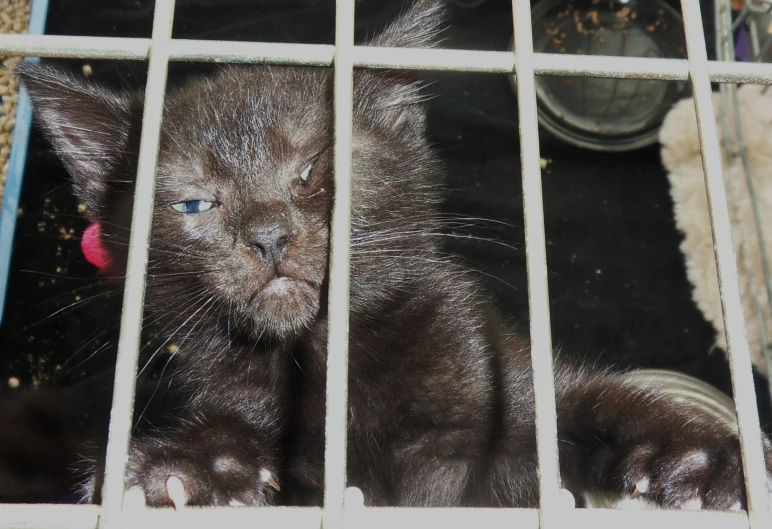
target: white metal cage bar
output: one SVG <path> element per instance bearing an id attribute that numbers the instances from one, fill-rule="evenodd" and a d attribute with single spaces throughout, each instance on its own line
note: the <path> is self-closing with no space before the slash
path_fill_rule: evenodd
<path id="1" fill-rule="evenodd" d="M 425 529 L 431 527 L 470 527 L 481 526 L 487 529 L 541 529 L 539 514 L 536 509 L 476 508 L 367 508 L 353 509 L 347 508 L 347 527 L 373 529 Z M 287 527 L 293 529 L 319 529 L 322 519 L 322 508 L 244 507 L 219 507 L 215 508 L 188 508 L 177 511 L 169 509 L 154 509 L 126 512 L 123 518 L 123 526 L 128 528 L 161 529 L 178 526 L 187 527 L 207 527 L 220 526 L 232 529 L 263 527 Z M 652 529 L 682 529 L 687 526 L 702 529 L 749 529 L 748 518 L 742 512 L 642 511 L 635 512 L 605 509 L 559 510 L 552 519 L 553 525 L 568 529 L 591 527 L 595 529 Z M 3 507 L 0 527 L 20 529 L 44 528 L 49 529 L 95 529 L 101 511 L 101 507 L 89 505 L 72 506 L 50 505 L 11 505 Z"/>
<path id="2" fill-rule="evenodd" d="M 761 441 L 761 435 L 751 366 L 750 353 L 745 330 L 744 311 L 740 295 L 737 265 L 723 172 L 723 167 L 707 67 L 708 62 L 699 3 L 689 0 L 681 0 L 693 92 L 713 236 L 724 325 L 726 331 L 731 375 L 736 408 L 746 486 L 750 524 L 751 529 L 768 528 L 772 526 L 772 519 L 768 508 L 766 466 Z"/>
<path id="3" fill-rule="evenodd" d="M 752 167 L 749 156 L 740 108 L 739 89 L 736 83 L 724 83 L 719 87 L 721 106 L 721 119 L 723 131 L 722 144 L 729 164 L 738 159 L 741 163 L 750 199 L 763 274 L 768 308 L 772 309 L 772 269 L 768 257 L 764 234 L 764 230 Z M 716 27 L 716 55 L 719 60 L 735 60 L 734 39 L 735 35 L 734 28 L 743 20 L 749 29 L 751 46 L 754 62 L 762 60 L 760 50 L 772 44 L 772 40 L 768 35 L 762 47 L 759 37 L 758 24 L 752 15 L 753 11 L 759 9 L 748 2 L 733 24 L 732 7 L 724 2 L 717 2 L 714 11 Z M 765 360 L 767 378 L 772 380 L 772 351 L 764 317 L 764 308 L 759 300 L 755 298 L 754 303 L 760 338 L 760 343 Z M 768 388 L 772 393 L 772 384 Z"/>
<path id="4" fill-rule="evenodd" d="M 560 494 L 560 476 L 557 434 L 557 423 L 553 369 L 544 219 L 535 79 L 533 64 L 533 45 L 530 2 L 513 0 L 513 12 L 515 43 L 514 47 L 517 81 L 518 118 L 519 128 L 528 288 L 531 351 L 534 391 L 537 456 L 539 473 L 540 513 L 541 528 L 551 528 L 553 517 L 561 507 Z"/>
<path id="5" fill-rule="evenodd" d="M 351 193 L 353 98 L 353 67 L 354 21 L 355 13 L 354 0 L 338 0 L 336 14 L 336 40 L 334 62 L 334 167 L 335 195 L 331 226 L 329 300 L 325 437 L 325 464 L 324 529 L 343 529 L 344 523 L 347 455 L 349 312 Z"/>
<path id="6" fill-rule="evenodd" d="M 128 259 L 114 387 L 105 464 L 104 485 L 102 491 L 103 514 L 100 518 L 100 527 L 114 529 L 121 527 L 126 472 L 133 416 L 136 376 L 142 325 L 149 245 L 153 211 L 156 170 L 160 142 L 161 122 L 165 96 L 168 65 L 168 43 L 171 38 L 175 0 L 156 1 L 148 71 L 148 76 L 138 160 L 138 168 L 129 245 Z"/>
<path id="7" fill-rule="evenodd" d="M 169 44 L 169 61 L 227 62 L 321 66 L 332 66 L 335 46 L 310 44 L 243 42 L 173 39 Z M 384 48 L 361 46 L 353 46 L 353 63 L 355 67 L 451 71 L 509 74 L 515 72 L 515 59 L 513 53 L 506 51 Z M 667 59 L 607 56 L 589 56 L 543 53 L 533 53 L 534 74 L 688 81 L 689 77 L 689 64 L 687 59 Z M 147 60 L 151 39 L 134 38 L 12 35 L 0 34 L 0 53 L 7 55 L 92 59 Z M 772 84 L 772 69 L 766 64 L 723 61 L 708 61 L 708 72 L 712 82 L 758 83 Z"/>
<path id="8" fill-rule="evenodd" d="M 576 526 L 648 528 L 654 525 L 679 528 L 690 521 L 706 529 L 755 529 L 771 526 L 767 509 L 759 426 L 742 315 L 716 132 L 710 104 L 710 81 L 772 83 L 772 66 L 707 60 L 698 1 L 682 0 L 688 43 L 688 60 L 582 56 L 532 53 L 529 0 L 513 0 L 517 52 L 428 49 L 393 49 L 353 46 L 354 0 L 337 0 L 336 46 L 322 45 L 254 43 L 171 39 L 174 0 L 157 0 L 152 39 L 0 35 L 0 54 L 65 58 L 150 59 L 122 325 L 110 433 L 103 506 L 0 505 L 0 527 L 91 528 L 98 526 L 168 527 L 170 523 L 225 524 L 236 527 L 259 524 L 299 527 L 342 527 L 344 521 L 358 527 L 425 527 L 430 524 L 485 523 L 487 527 L 530 527 Z M 325 508 L 236 508 L 123 511 L 123 489 L 131 421 L 154 186 L 167 67 L 170 60 L 335 66 L 336 202 L 333 218 L 328 375 Z M 518 84 L 526 235 L 538 429 L 542 511 L 530 509 L 378 509 L 344 504 L 347 400 L 347 366 L 352 84 L 353 67 L 418 69 L 519 74 Z M 559 484 L 544 236 L 534 75 L 560 75 L 693 81 L 720 274 L 722 301 L 730 343 L 730 355 L 750 507 L 750 518 L 742 513 L 627 512 L 596 509 L 571 511 L 559 509 Z"/>

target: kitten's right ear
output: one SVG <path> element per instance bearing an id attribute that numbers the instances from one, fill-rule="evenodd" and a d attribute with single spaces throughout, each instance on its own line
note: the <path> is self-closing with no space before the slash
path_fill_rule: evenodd
<path id="1" fill-rule="evenodd" d="M 132 103 L 134 99 L 129 95 L 106 89 L 52 66 L 23 63 L 13 70 L 24 84 L 33 103 L 37 121 L 72 177 L 76 195 L 86 206 L 90 216 L 96 216 L 99 206 L 103 204 L 110 176 L 127 154 L 132 123 Z"/>

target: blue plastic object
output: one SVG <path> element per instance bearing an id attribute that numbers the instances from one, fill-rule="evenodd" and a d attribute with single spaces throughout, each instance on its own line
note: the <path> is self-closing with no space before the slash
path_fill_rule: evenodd
<path id="1" fill-rule="evenodd" d="M 30 101 L 23 84 L 19 90 L 14 131 L 9 160 L 9 165 L 0 219 L 0 322 L 2 322 L 4 312 L 17 213 L 26 160 L 31 125 L 32 109 Z M 48 0 L 33 0 L 31 6 L 30 21 L 28 33 L 38 35 L 44 34 L 48 5 Z M 27 58 L 26 61 L 40 61 L 36 58 Z"/>

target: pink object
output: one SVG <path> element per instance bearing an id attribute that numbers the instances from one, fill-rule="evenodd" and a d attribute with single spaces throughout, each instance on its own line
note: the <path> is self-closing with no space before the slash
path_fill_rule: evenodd
<path id="1" fill-rule="evenodd" d="M 82 250 L 87 261 L 102 270 L 108 267 L 111 263 L 111 259 L 109 253 L 103 245 L 101 230 L 101 225 L 97 222 L 89 225 L 84 232 L 81 243 Z"/>

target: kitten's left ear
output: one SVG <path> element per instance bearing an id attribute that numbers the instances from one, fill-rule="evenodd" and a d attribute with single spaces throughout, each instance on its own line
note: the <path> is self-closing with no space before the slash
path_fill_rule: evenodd
<path id="1" fill-rule="evenodd" d="M 398 18 L 367 43 L 371 46 L 384 47 L 394 47 L 421 48 L 434 47 L 437 43 L 437 37 L 442 30 L 447 18 L 447 6 L 445 0 L 415 0 Z"/>
<path id="2" fill-rule="evenodd" d="M 424 99 L 420 92 L 420 85 L 412 72 L 361 70 L 356 72 L 354 89 L 357 101 L 357 111 L 371 116 L 377 121 L 396 131 L 412 131 L 421 134 L 425 127 L 425 110 L 421 104 Z M 387 27 L 366 44 L 379 47 L 429 48 L 437 45 L 437 38 L 447 20 L 447 8 L 445 0 L 417 0 Z"/>

